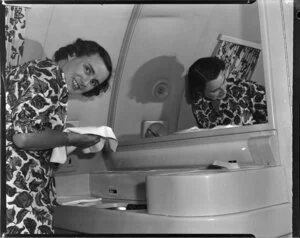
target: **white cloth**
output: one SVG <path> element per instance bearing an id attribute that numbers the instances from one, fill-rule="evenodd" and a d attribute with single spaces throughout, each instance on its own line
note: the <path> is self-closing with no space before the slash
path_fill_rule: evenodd
<path id="1" fill-rule="evenodd" d="M 104 126 L 100 126 L 102 127 L 73 127 L 67 128 L 63 131 L 66 132 L 72 132 L 82 134 L 89 134 L 98 135 L 101 137 L 100 141 L 96 144 L 90 147 L 82 149 L 83 153 L 94 153 L 98 152 L 102 150 L 105 144 L 107 144 L 107 148 L 112 151 L 115 152 L 118 145 L 118 142 L 116 137 L 114 133 L 110 127 Z M 77 148 L 73 146 L 63 146 L 61 147 L 57 147 L 52 150 L 52 154 L 50 160 L 50 162 L 56 163 L 60 163 L 62 164 L 66 162 L 67 158 L 67 154 L 69 154 Z"/>

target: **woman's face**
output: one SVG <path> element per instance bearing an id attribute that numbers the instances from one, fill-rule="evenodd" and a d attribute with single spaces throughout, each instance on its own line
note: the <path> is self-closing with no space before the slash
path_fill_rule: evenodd
<path id="1" fill-rule="evenodd" d="M 81 94 L 88 91 L 92 89 L 96 86 L 102 83 L 108 76 L 109 72 L 102 59 L 98 54 L 95 54 L 90 56 L 74 57 L 68 58 L 68 59 L 65 65 L 63 65 L 62 69 L 65 75 L 66 81 L 68 88 L 69 94 Z"/>
<path id="2" fill-rule="evenodd" d="M 204 96 L 209 99 L 211 100 L 215 100 L 224 98 L 226 95 L 226 82 L 225 78 L 224 71 L 221 71 L 217 78 L 206 83 L 206 86 L 204 92 Z"/>

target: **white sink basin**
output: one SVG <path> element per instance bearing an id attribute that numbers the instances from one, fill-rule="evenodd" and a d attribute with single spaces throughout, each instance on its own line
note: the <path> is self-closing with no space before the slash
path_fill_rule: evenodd
<path id="1" fill-rule="evenodd" d="M 146 179 L 148 212 L 151 214 L 177 216 L 203 216 L 220 215 L 236 213 L 257 209 L 288 202 L 285 180 L 284 168 L 280 166 L 272 167 L 254 167 L 248 166 L 240 169 L 231 170 L 205 171 L 179 172 L 149 175 Z"/>

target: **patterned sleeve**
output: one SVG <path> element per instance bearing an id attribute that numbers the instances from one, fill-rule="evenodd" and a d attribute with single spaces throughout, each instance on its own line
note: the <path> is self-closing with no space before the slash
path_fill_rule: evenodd
<path id="1" fill-rule="evenodd" d="M 255 120 L 254 124 L 266 123 L 268 122 L 267 113 L 267 107 L 266 96 L 265 87 L 254 82 L 249 82 L 249 95 L 251 99 L 252 105 L 252 106 L 251 110 L 253 115 L 253 119 Z"/>
<path id="2" fill-rule="evenodd" d="M 17 68 L 12 74 L 8 75 L 8 80 L 12 82 L 9 87 L 9 96 L 7 97 L 11 110 L 12 127 L 16 133 L 27 133 L 40 131 L 48 128 L 61 131 L 64 126 L 66 118 L 67 94 L 67 88 L 59 68 L 56 64 L 49 60 L 45 60 L 41 61 L 33 61 Z"/>
<path id="3" fill-rule="evenodd" d="M 199 128 L 209 128 L 211 127 L 210 123 L 208 116 L 204 113 L 207 113 L 207 111 L 211 111 L 211 108 L 209 108 L 209 104 L 203 99 L 201 99 L 197 102 L 193 102 L 192 105 L 192 111 L 194 115 L 196 121 Z"/>

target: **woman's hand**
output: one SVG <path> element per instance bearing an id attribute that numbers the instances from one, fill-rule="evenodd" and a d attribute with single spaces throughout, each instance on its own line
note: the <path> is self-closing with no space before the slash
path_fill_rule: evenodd
<path id="1" fill-rule="evenodd" d="M 89 147 L 99 142 L 101 138 L 101 136 L 89 134 L 82 134 L 70 132 L 67 133 L 68 139 L 68 145 L 77 147 L 82 149 L 85 148 Z"/>

